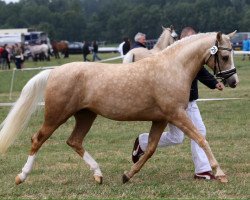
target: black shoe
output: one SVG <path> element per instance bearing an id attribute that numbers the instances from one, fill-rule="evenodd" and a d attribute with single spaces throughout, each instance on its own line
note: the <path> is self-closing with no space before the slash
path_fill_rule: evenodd
<path id="1" fill-rule="evenodd" d="M 213 172 L 207 171 L 209 172 L 198 173 L 194 175 L 194 179 L 201 179 L 208 180 L 212 180 L 216 179 L 215 176 L 211 173 Z"/>
<path id="2" fill-rule="evenodd" d="M 144 152 L 141 148 L 139 144 L 139 138 L 137 137 L 134 143 L 134 147 L 132 153 L 132 159 L 133 163 L 136 163 L 144 153 Z"/>

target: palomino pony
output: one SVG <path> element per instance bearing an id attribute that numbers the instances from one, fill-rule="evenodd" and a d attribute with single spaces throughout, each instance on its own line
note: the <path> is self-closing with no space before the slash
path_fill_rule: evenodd
<path id="1" fill-rule="evenodd" d="M 123 63 L 129 63 L 137 61 L 152 55 L 155 53 L 159 52 L 175 42 L 176 39 L 178 35 L 177 34 L 175 31 L 173 26 L 172 25 L 168 28 L 166 28 L 162 27 L 163 31 L 157 42 L 154 46 L 153 49 L 149 50 L 146 48 L 136 48 L 129 51 L 125 56 L 123 60 Z"/>
<path id="2" fill-rule="evenodd" d="M 226 35 L 219 33 L 202 33 L 182 39 L 161 52 L 137 62 L 126 64 L 110 64 L 83 62 L 73 62 L 51 70 L 45 70 L 34 77 L 25 85 L 19 98 L 5 120 L 1 125 L 0 138 L 0 152 L 4 153 L 27 123 L 41 98 L 45 95 L 45 117 L 41 128 L 32 136 L 32 144 L 28 159 L 21 172 L 16 177 L 16 184 L 23 183 L 31 171 L 38 151 L 42 145 L 53 133 L 57 128 L 68 120 L 71 116 L 75 117 L 76 123 L 73 131 L 67 141 L 68 145 L 72 147 L 89 166 L 94 173 L 94 178 L 98 183 L 102 183 L 102 173 L 98 164 L 83 147 L 83 140 L 98 115 L 114 120 L 125 121 L 152 121 L 148 145 L 145 153 L 138 162 L 133 165 L 129 172 L 124 173 L 123 178 L 124 183 L 133 177 L 142 167 L 155 151 L 160 137 L 168 122 L 176 126 L 202 147 L 206 154 L 218 180 L 222 182 L 227 182 L 227 178 L 215 158 L 206 140 L 199 132 L 190 120 L 186 113 L 186 108 L 188 103 L 191 84 L 202 65 L 206 64 L 213 69 L 218 77 L 225 79 L 230 87 L 236 87 L 238 80 L 233 60 L 233 54 L 230 39 L 236 32 Z"/>

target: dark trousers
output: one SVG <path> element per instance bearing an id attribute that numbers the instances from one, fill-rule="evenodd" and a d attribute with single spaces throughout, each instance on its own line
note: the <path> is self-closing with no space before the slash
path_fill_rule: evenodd
<path id="1" fill-rule="evenodd" d="M 91 60 L 87 59 L 87 55 L 89 54 L 83 54 L 83 60 L 85 61 L 89 61 Z"/>
<path id="2" fill-rule="evenodd" d="M 21 58 L 15 58 L 15 62 L 16 66 L 17 69 L 21 69 L 21 66 L 22 62 Z"/>

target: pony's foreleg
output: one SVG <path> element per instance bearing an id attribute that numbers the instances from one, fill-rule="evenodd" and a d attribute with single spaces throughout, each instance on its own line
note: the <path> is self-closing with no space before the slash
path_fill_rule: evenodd
<path id="1" fill-rule="evenodd" d="M 97 183 L 102 184 L 103 178 L 103 177 L 102 173 L 98 164 L 91 156 L 87 151 L 85 151 L 83 157 L 83 159 L 86 163 L 87 164 L 90 166 L 90 171 L 91 169 L 94 173 L 94 179 Z"/>
<path id="2" fill-rule="evenodd" d="M 145 153 L 137 163 L 136 163 L 132 166 L 130 171 L 124 173 L 122 178 L 124 183 L 128 182 L 136 173 L 140 171 L 140 170 L 149 158 L 153 155 L 155 151 L 162 133 L 167 125 L 167 122 L 165 121 L 162 121 L 158 122 L 153 122 L 151 128 L 149 135 L 148 144 Z"/>
<path id="3" fill-rule="evenodd" d="M 82 145 L 83 140 L 86 135 L 91 127 L 97 115 L 94 113 L 88 110 L 82 110 L 80 111 L 79 111 L 74 115 L 76 120 L 76 124 L 74 129 L 71 135 L 67 141 L 67 144 L 73 148 L 80 156 L 86 163 L 86 164 L 90 166 L 90 171 L 91 169 L 94 173 L 94 180 L 100 184 L 102 183 L 102 174 L 98 164 L 91 156 L 87 151 L 85 151 Z"/>
<path id="4" fill-rule="evenodd" d="M 182 130 L 187 136 L 195 141 L 204 151 L 207 156 L 207 157 L 212 168 L 213 169 L 215 170 L 215 177 L 221 182 L 228 182 L 227 178 L 223 171 L 221 169 L 210 148 L 209 144 L 203 135 L 199 133 L 197 129 L 193 124 L 191 120 L 187 116 L 185 111 L 181 112 L 183 113 L 179 113 L 171 123 L 173 124 Z"/>
<path id="5" fill-rule="evenodd" d="M 49 60 L 50 62 L 50 56 L 48 51 L 47 53 L 46 51 L 45 56 L 48 62 Z"/>

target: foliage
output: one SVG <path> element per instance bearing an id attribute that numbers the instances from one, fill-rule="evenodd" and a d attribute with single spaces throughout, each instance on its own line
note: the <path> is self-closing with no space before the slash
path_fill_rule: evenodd
<path id="1" fill-rule="evenodd" d="M 248 0 L 187 0 L 92 0 L 21 0 L 17 3 L 6 4 L 0 0 L 0 28 L 34 28 L 48 32 L 51 39 L 75 41 L 92 40 L 97 40 L 113 42 L 120 42 L 124 36 L 129 36 L 131 39 L 138 31 L 146 33 L 148 38 L 157 38 L 161 32 L 161 25 L 166 26 L 174 25 L 179 32 L 184 26 L 192 26 L 201 32 L 221 31 L 227 33 L 231 32 L 236 29 L 240 31 L 249 31 L 250 23 L 249 11 L 250 1 Z"/>

